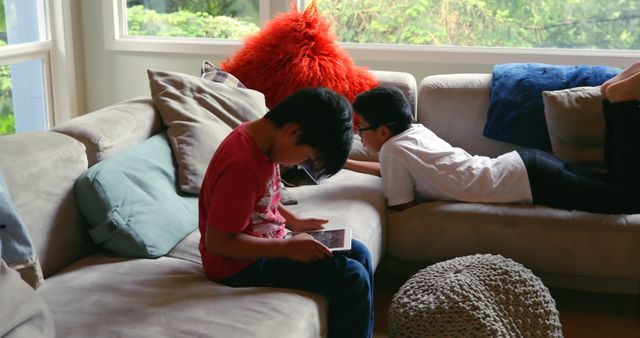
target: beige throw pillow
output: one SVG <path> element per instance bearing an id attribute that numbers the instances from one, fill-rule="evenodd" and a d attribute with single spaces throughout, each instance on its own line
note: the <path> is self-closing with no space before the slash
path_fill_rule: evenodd
<path id="1" fill-rule="evenodd" d="M 604 139 L 604 120 L 602 110 L 602 98 L 599 87 L 578 87 L 554 91 L 543 91 L 543 98 L 546 121 L 553 153 L 561 159 L 587 165 L 602 165 L 604 161 L 604 153 L 603 149 Z"/>
<path id="2" fill-rule="evenodd" d="M 148 74 L 153 101 L 160 114 L 164 124 L 168 127 L 167 131 L 178 165 L 178 186 L 181 191 L 194 194 L 198 194 L 208 165 L 217 148 L 231 130 L 244 122 L 262 117 L 267 111 L 263 94 L 253 90 L 233 87 L 193 76 L 174 72 L 148 70 Z"/>

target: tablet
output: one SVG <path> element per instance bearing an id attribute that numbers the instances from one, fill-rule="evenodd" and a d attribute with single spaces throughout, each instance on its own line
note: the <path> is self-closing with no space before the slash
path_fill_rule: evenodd
<path id="1" fill-rule="evenodd" d="M 312 163 L 310 161 L 306 161 L 302 163 L 286 169 L 281 172 L 281 179 L 286 186 L 292 187 L 304 185 L 315 185 L 319 184 L 320 177 L 315 170 Z"/>
<path id="2" fill-rule="evenodd" d="M 332 251 L 345 251 L 351 249 L 352 229 L 350 228 L 332 228 L 328 229 L 324 229 L 304 232 L 310 235 L 315 239 L 320 242 Z"/>
<path id="3" fill-rule="evenodd" d="M 320 177 L 316 171 L 311 161 L 306 161 L 299 165 L 298 165 L 300 169 L 302 169 L 313 183 L 317 185 L 320 179 Z"/>

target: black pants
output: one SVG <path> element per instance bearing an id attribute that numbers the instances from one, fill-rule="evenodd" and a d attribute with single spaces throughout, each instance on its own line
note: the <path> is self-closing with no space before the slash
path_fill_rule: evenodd
<path id="1" fill-rule="evenodd" d="M 533 198 L 533 203 L 571 210 L 580 210 L 592 212 L 612 214 L 640 212 L 640 101 L 632 101 L 612 104 L 604 100 L 605 132 L 605 161 L 607 172 L 601 173 L 589 167 L 569 163 L 543 151 L 533 150 L 518 151 L 526 167 Z"/>

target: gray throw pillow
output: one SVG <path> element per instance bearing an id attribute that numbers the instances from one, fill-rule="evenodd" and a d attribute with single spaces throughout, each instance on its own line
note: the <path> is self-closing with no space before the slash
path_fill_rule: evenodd
<path id="1" fill-rule="evenodd" d="M 241 82 L 241 81 L 231 74 L 218 68 L 213 64 L 207 60 L 203 60 L 200 71 L 202 80 L 204 79 L 224 84 L 232 87 L 247 88 Z"/>
<path id="2" fill-rule="evenodd" d="M 586 165 L 602 165 L 604 161 L 603 145 L 604 141 L 604 121 L 602 109 L 602 98 L 599 85 L 595 87 L 581 87 L 552 91 L 543 91 L 543 97 L 544 109 L 552 150 L 555 155 L 561 159 Z"/>
<path id="3" fill-rule="evenodd" d="M 152 99 L 161 116 L 164 123 L 168 128 L 167 132 L 178 164 L 178 186 L 181 191 L 194 194 L 198 194 L 208 165 L 217 148 L 231 130 L 244 122 L 262 117 L 267 111 L 263 94 L 253 90 L 230 86 L 189 75 L 171 72 L 148 70 Z"/>

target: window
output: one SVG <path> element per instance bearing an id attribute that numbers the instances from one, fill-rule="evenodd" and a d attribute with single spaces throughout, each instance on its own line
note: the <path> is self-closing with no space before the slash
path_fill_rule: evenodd
<path id="1" fill-rule="evenodd" d="M 48 25 L 45 2 L 41 0 L 0 0 L 0 135 L 6 135 L 21 131 L 46 130 L 49 126 L 49 116 L 44 84 L 45 80 L 44 57 L 38 55 L 40 50 L 47 50 L 46 45 L 38 45 L 37 43 L 49 40 Z"/>
<path id="2" fill-rule="evenodd" d="M 0 0 L 0 27 L 2 31 L 0 34 L 3 45 L 9 45 L 47 40 L 49 38 L 48 33 L 48 24 L 44 0 Z"/>
<path id="3" fill-rule="evenodd" d="M 166 0 L 155 1 L 128 0 L 126 6 L 127 28 L 124 32 L 125 35 L 133 36 L 191 37 L 239 40 L 259 30 L 259 0 L 203 1 Z"/>
<path id="4" fill-rule="evenodd" d="M 602 1 L 598 0 L 393 0 L 316 0 L 318 7 L 323 15 L 332 19 L 338 39 L 357 62 L 384 62 L 391 65 L 410 62 L 415 68 L 427 63 L 456 64 L 491 64 L 511 62 L 537 62 L 563 64 L 602 64 L 626 66 L 640 58 L 640 0 Z M 104 0 L 103 4 L 105 16 L 107 48 L 112 50 L 199 54 L 230 56 L 241 47 L 241 37 L 260 26 L 276 14 L 290 10 L 291 0 Z M 200 32 L 207 29 L 193 29 L 188 27 L 193 21 L 200 25 L 223 18 L 229 22 L 228 32 Z M 297 0 L 299 8 L 304 8 L 312 0 Z M 214 10 L 208 8 L 213 5 L 226 4 Z"/>
<path id="5" fill-rule="evenodd" d="M 607 1 L 595 0 L 543 0 L 539 1 L 523 0 L 370 0 L 317 0 L 319 11 L 334 20 L 338 40 L 344 42 L 444 46 L 547 48 L 628 50 L 640 50 L 640 0 Z"/>
<path id="6" fill-rule="evenodd" d="M 47 105 L 45 92 L 43 68 L 43 61 L 40 59 L 33 60 L 0 66 L 0 135 L 6 135 L 24 131 L 47 130 L 49 126 L 49 115 L 47 111 Z"/>
<path id="7" fill-rule="evenodd" d="M 240 47 L 243 38 L 259 30 L 261 25 L 277 13 L 288 11 L 292 0 L 104 0 L 103 5 L 106 25 L 105 29 L 107 48 L 112 50 L 180 53 L 196 53 L 224 55 L 230 55 Z"/>

